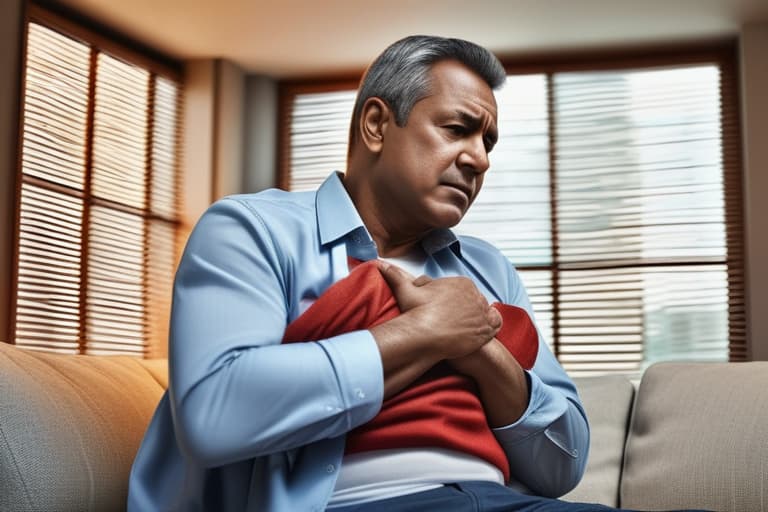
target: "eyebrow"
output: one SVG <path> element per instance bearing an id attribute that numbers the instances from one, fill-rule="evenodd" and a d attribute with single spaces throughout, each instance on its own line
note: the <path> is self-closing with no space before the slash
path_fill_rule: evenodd
<path id="1" fill-rule="evenodd" d="M 476 130 L 480 128 L 482 122 L 480 117 L 471 114 L 463 110 L 455 110 L 455 114 L 468 129 L 472 130 Z M 484 136 L 490 141 L 491 146 L 495 145 L 498 139 L 498 135 L 497 130 L 492 126 Z"/>

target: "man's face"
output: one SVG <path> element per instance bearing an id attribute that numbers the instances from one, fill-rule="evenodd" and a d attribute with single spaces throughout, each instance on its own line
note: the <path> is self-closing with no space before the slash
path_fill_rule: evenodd
<path id="1" fill-rule="evenodd" d="M 421 232 L 436 228 L 454 226 L 461 220 L 482 186 L 484 174 L 489 165 L 488 154 L 497 140 L 497 109 L 493 92 L 484 80 L 463 65 L 455 61 L 440 61 L 431 68 L 431 85 L 429 94 L 414 105 L 405 126 L 399 128 L 392 121 L 386 130 L 375 184 L 380 205 L 392 219 L 398 219 L 400 230 L 407 232 Z"/>

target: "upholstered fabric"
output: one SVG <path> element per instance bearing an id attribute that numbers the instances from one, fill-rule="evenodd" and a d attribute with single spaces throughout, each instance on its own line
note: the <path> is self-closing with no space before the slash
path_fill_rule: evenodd
<path id="1" fill-rule="evenodd" d="M 721 511 L 768 511 L 768 362 L 751 363 L 695 364 L 657 364 L 646 371 L 641 382 L 627 444 L 620 503 L 622 507 L 655 510 L 682 508 L 699 508 Z"/>
<path id="2" fill-rule="evenodd" d="M 591 429 L 591 444 L 586 473 L 579 485 L 572 491 L 564 496 L 564 500 L 574 502 L 591 502 L 618 507 L 619 487 L 626 435 L 628 429 L 634 395 L 634 386 L 629 380 L 621 376 L 575 378 L 574 380 L 589 420 Z"/>
<path id="3" fill-rule="evenodd" d="M 129 469 L 147 425 L 163 392 L 160 382 L 167 380 L 163 361 L 146 363 L 152 370 L 152 375 L 138 360 L 128 357 L 99 357 L 54 355 L 23 350 L 0 342 L 0 511 L 111 511 L 125 509 Z"/>

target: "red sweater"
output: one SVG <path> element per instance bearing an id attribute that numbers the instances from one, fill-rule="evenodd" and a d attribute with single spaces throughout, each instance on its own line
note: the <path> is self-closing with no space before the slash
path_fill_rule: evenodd
<path id="1" fill-rule="evenodd" d="M 373 450 L 424 447 L 446 448 L 480 457 L 499 468 L 508 482 L 509 476 L 508 462 L 505 454 L 488 425 L 475 383 L 472 379 L 456 373 L 449 365 L 441 362 L 401 392 L 385 401 L 376 417 L 348 433 L 346 443 L 346 453 L 356 453 Z M 285 343 L 327 338 L 356 330 L 367 329 L 396 317 L 400 312 L 391 291 L 379 271 L 375 261 L 369 261 L 358 266 L 345 278 L 334 284 L 298 318 L 287 327 L 283 339 Z M 496 303 L 492 304 L 502 315 L 503 325 L 496 337 L 515 357 L 523 368 L 530 369 L 533 365 L 538 349 L 538 334 L 527 312 L 523 308 Z"/>

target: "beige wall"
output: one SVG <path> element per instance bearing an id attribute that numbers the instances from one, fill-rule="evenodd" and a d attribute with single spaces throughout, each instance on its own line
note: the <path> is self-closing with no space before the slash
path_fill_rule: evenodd
<path id="1" fill-rule="evenodd" d="M 23 20 L 23 0 L 1 0 L 0 5 L 0 78 L 0 117 L 0 340 L 10 340 L 11 283 L 13 250 L 15 194 L 16 184 L 18 118 L 21 76 L 21 47 Z"/>
<path id="2" fill-rule="evenodd" d="M 233 63 L 219 59 L 189 60 L 185 66 L 185 85 L 184 128 L 182 146 L 182 166 L 184 170 L 183 189 L 183 217 L 186 224 L 191 227 L 210 204 L 221 197 L 242 192 L 243 186 L 245 124 L 246 78 L 242 70 Z"/>
<path id="3" fill-rule="evenodd" d="M 247 78 L 246 87 L 245 163 L 243 182 L 243 193 L 257 192 L 276 185 L 277 119 L 278 96 L 277 91 L 277 83 L 269 77 L 252 75 Z"/>
<path id="4" fill-rule="evenodd" d="M 741 59 L 742 97 L 742 116 L 745 176 L 744 183 L 744 205 L 747 247 L 747 300 L 749 327 L 750 355 L 753 360 L 768 360 L 768 240 L 766 223 L 768 223 L 768 131 L 768 23 L 745 26 L 742 30 L 740 43 Z"/>

